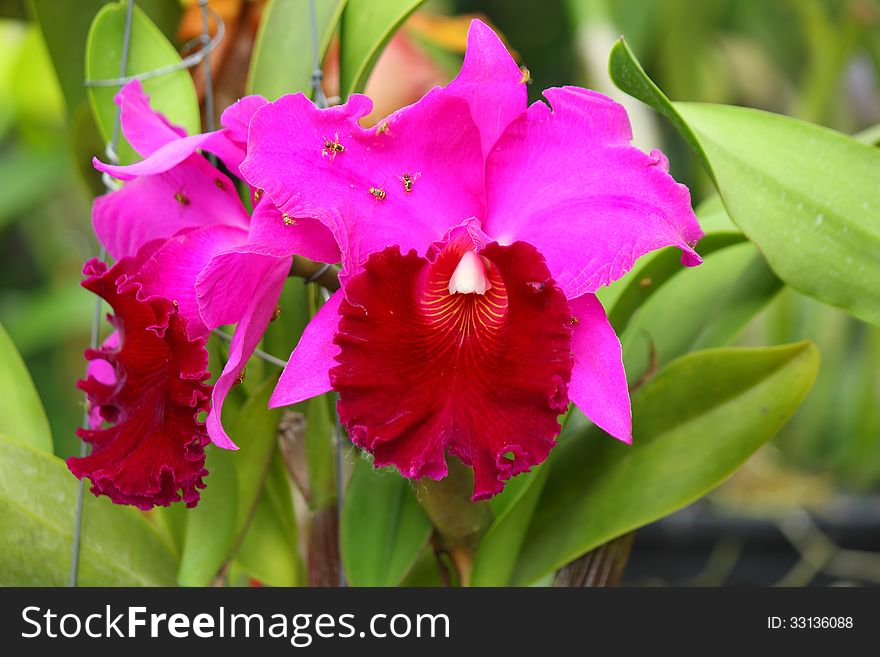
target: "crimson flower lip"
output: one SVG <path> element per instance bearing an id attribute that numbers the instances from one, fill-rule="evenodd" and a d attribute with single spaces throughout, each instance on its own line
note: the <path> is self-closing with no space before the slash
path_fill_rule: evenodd
<path id="1" fill-rule="evenodd" d="M 93 493 L 107 495 L 113 502 L 133 505 L 145 510 L 157 505 L 166 506 L 182 499 L 190 508 L 198 503 L 206 474 L 204 447 L 209 441 L 204 425 L 196 419 L 200 412 L 207 411 L 211 388 L 203 382 L 209 377 L 203 339 L 190 339 L 173 300 L 153 295 L 143 295 L 140 283 L 133 278 L 142 262 L 157 245 L 152 242 L 137 256 L 124 258 L 111 268 L 95 259 L 86 264 L 84 286 L 105 299 L 115 312 L 110 319 L 120 338 L 109 341 L 99 349 L 87 352 L 86 357 L 94 364 L 85 380 L 77 383 L 87 394 L 91 408 L 91 428 L 78 430 L 78 435 L 93 446 L 91 454 L 83 458 L 73 457 L 66 462 L 76 477 L 91 478 Z M 111 425 L 101 428 L 102 421 Z"/>
<path id="2" fill-rule="evenodd" d="M 285 216 L 309 218 L 324 225 L 337 240 L 342 256 L 341 289 L 315 317 L 292 354 L 270 404 L 288 405 L 334 388 L 340 392 L 339 411 L 354 441 L 373 453 L 377 464 L 394 464 L 405 476 L 443 477 L 447 449 L 475 468 L 475 499 L 499 492 L 505 479 L 545 459 L 558 428 L 556 417 L 537 428 L 517 414 L 517 407 L 532 407 L 535 418 L 558 412 L 546 399 L 557 399 L 560 412 L 570 399 L 604 430 L 625 442 L 631 441 L 631 414 L 620 345 L 594 292 L 624 275 L 641 255 L 670 245 L 680 249 L 685 266 L 700 264 L 694 248 L 702 233 L 691 208 L 688 189 L 672 180 L 662 153 L 645 154 L 631 145 L 632 132 L 624 108 L 599 93 L 575 87 L 546 89 L 545 100 L 528 106 L 522 73 L 491 28 L 474 20 L 461 73 L 446 87 L 433 89 L 415 104 L 399 110 L 370 130 L 358 125 L 373 107 L 369 98 L 354 93 L 345 105 L 319 110 L 301 94 L 285 96 L 256 110 L 250 124 L 247 155 L 239 169 L 250 184 L 264 190 Z M 490 351 L 492 333 L 482 324 L 460 320 L 455 333 L 425 322 L 423 303 L 428 278 L 443 270 L 445 296 L 437 301 L 451 324 L 456 296 L 486 299 L 504 289 L 507 297 L 498 309 L 503 333 L 514 344 L 518 329 L 505 321 L 550 332 L 544 322 L 551 316 L 565 325 L 568 371 L 544 372 L 546 344 L 534 339 L 530 351 L 501 350 L 492 358 L 475 358 Z M 523 314 L 520 298 L 529 290 L 560 298 L 555 310 Z M 541 385 L 525 398 L 506 387 L 531 378 Z M 402 353 L 396 357 L 384 334 L 394 335 Z M 483 385 L 501 371 L 508 375 L 494 386 Z M 333 135 L 333 157 L 324 153 L 328 135 Z M 502 267 L 494 259 L 518 253 Z M 505 418 L 517 416 L 519 428 L 505 424 Z M 546 272 L 524 279 L 539 264 Z M 496 436 L 489 417 L 506 432 Z M 449 245 L 470 239 L 464 250 Z M 367 384 L 370 378 L 385 382 L 384 386 Z M 447 268 L 447 252 L 457 257 Z M 420 393 L 425 384 L 436 394 Z"/>

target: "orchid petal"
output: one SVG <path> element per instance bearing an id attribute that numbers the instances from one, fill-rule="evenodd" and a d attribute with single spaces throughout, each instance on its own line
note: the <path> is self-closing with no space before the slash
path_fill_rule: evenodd
<path id="1" fill-rule="evenodd" d="M 318 262 L 335 263 L 341 260 L 340 249 L 333 235 L 326 225 L 313 218 L 293 218 L 285 215 L 275 207 L 270 198 L 264 197 L 254 210 L 251 220 L 249 242 L 253 244 L 265 245 L 266 252 L 278 255 L 299 255 Z"/>
<path id="2" fill-rule="evenodd" d="M 504 130 L 527 106 L 527 91 L 523 74 L 497 35 L 483 22 L 475 19 L 471 23 L 468 33 L 468 44 L 461 70 L 457 77 L 445 87 L 446 91 L 463 98 L 468 102 L 473 120 L 479 129 L 483 153 L 486 157 Z"/>
<path id="3" fill-rule="evenodd" d="M 614 437 L 626 443 L 632 443 L 630 398 L 622 358 L 621 344 L 609 322 L 603 307 L 594 294 L 586 294 L 570 301 L 573 328 L 572 337 L 572 349 L 574 356 L 574 364 L 569 385 L 569 395 L 574 404 L 580 408 L 592 422 Z"/>
<path id="4" fill-rule="evenodd" d="M 213 442 L 220 447 L 227 449 L 238 449 L 225 430 L 222 423 L 222 411 L 226 397 L 231 389 L 240 379 L 241 373 L 263 336 L 274 312 L 290 267 L 289 258 L 256 257 L 248 260 L 251 269 L 250 274 L 259 284 L 238 318 L 226 365 L 214 385 L 212 397 L 212 406 L 206 420 L 208 434 Z"/>
<path id="5" fill-rule="evenodd" d="M 120 123 L 124 136 L 135 151 L 143 157 L 147 157 L 164 145 L 186 136 L 186 131 L 181 127 L 173 124 L 162 114 L 151 108 L 148 96 L 144 93 L 139 80 L 133 80 L 122 87 L 114 100 L 120 107 Z"/>
<path id="6" fill-rule="evenodd" d="M 318 311 L 306 327 L 283 372 L 269 403 L 270 408 L 294 404 L 324 393 L 331 389 L 329 370 L 336 364 L 335 357 L 339 352 L 339 347 L 333 342 L 339 320 L 339 307 L 344 296 L 343 290 L 337 290 Z"/>
<path id="7" fill-rule="evenodd" d="M 227 226 L 205 226 L 200 228 L 186 229 L 163 243 L 141 266 L 133 278 L 142 284 L 144 294 L 155 295 L 172 300 L 176 305 L 179 314 L 184 321 L 190 337 L 205 336 L 213 326 L 206 326 L 202 320 L 196 296 L 196 282 L 199 275 L 216 255 L 230 250 L 246 241 L 247 233 L 240 228 Z"/>
<path id="8" fill-rule="evenodd" d="M 144 243 L 157 238 L 167 238 L 185 228 L 207 225 L 220 225 L 237 226 L 247 231 L 249 218 L 232 182 L 200 156 L 193 157 L 161 174 L 140 177 L 125 184 L 121 189 L 97 198 L 94 203 L 92 216 L 96 234 L 111 256 L 118 259 L 134 253 Z"/>
<path id="9" fill-rule="evenodd" d="M 371 256 L 362 272 L 345 283 L 336 342 L 341 349 L 329 377 L 339 395 L 338 412 L 353 442 L 373 453 L 375 466 L 395 465 L 405 477 L 439 479 L 446 475 L 446 451 L 475 468 L 474 501 L 500 493 L 505 480 L 545 460 L 559 430 L 558 416 L 568 407 L 567 384 L 572 369 L 569 304 L 551 278 L 542 257 L 530 245 L 520 242 L 506 247 L 493 243 L 478 252 L 490 284 L 482 293 L 451 293 L 448 286 L 458 264 L 470 256 L 475 245 L 464 228 L 456 230 L 433 263 L 411 251 L 403 256 L 395 246 Z"/>
<path id="10" fill-rule="evenodd" d="M 523 240 L 535 245 L 546 258 L 551 272 L 569 299 L 594 291 L 625 274 L 639 256 L 670 244 L 682 250 L 684 265 L 699 265 L 700 259 L 693 247 L 703 234 L 691 208 L 688 189 L 674 181 L 668 173 L 665 159 L 658 152 L 648 156 L 630 145 L 631 132 L 624 108 L 605 96 L 583 89 L 568 87 L 544 91 L 554 110 L 538 101 L 507 127 L 487 160 L 486 180 L 489 211 L 483 229 L 502 243 Z"/>
<path id="11" fill-rule="evenodd" d="M 479 135 L 465 101 L 438 88 L 427 94 L 422 100 L 389 116 L 374 129 L 360 128 L 358 120 L 370 112 L 371 104 L 368 98 L 354 93 L 346 104 L 319 111 L 303 94 L 284 97 L 257 110 L 251 122 L 247 157 L 240 169 L 250 184 L 265 191 L 282 212 L 293 218 L 315 217 L 333 229 L 328 213 L 339 214 L 349 246 L 343 250 L 343 274 L 356 271 L 369 254 L 394 243 L 405 249 L 423 250 L 466 217 L 484 215 L 483 166 Z"/>

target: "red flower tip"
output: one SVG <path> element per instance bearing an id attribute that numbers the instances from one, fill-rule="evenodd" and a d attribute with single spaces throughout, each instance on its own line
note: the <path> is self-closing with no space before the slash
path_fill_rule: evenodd
<path id="1" fill-rule="evenodd" d="M 91 260 L 84 268 L 83 286 L 106 300 L 116 313 L 108 319 L 119 333 L 118 347 L 111 340 L 99 349 L 85 351 L 89 361 L 104 361 L 112 367 L 114 381 L 105 373 L 99 378 L 92 372 L 76 385 L 87 393 L 93 417 L 113 425 L 102 428 L 79 429 L 76 434 L 93 446 L 92 454 L 83 458 L 73 457 L 66 460 L 71 472 L 79 478 L 87 477 L 92 481 L 91 491 L 96 495 L 107 495 L 114 503 L 129 504 L 145 510 L 183 500 L 189 508 L 198 503 L 206 474 L 204 446 L 210 441 L 204 426 L 197 418 L 200 412 L 209 410 L 211 387 L 203 382 L 209 377 L 204 339 L 190 339 L 173 301 L 157 296 L 143 297 L 135 273 L 156 246 L 148 243 L 136 256 L 122 259 L 110 269 L 101 261 Z"/>
<path id="2" fill-rule="evenodd" d="M 503 489 L 504 481 L 545 460 L 559 430 L 558 416 L 566 410 L 572 364 L 570 308 L 538 251 L 522 241 L 505 247 L 494 243 L 482 248 L 462 229 L 456 229 L 448 242 L 432 252 L 429 259 L 391 247 L 370 256 L 362 272 L 346 281 L 336 342 L 340 348 L 336 366 L 330 372 L 332 387 L 339 392 L 338 412 L 354 443 L 373 453 L 375 466 L 395 465 L 405 477 L 439 479 L 445 476 L 447 451 L 473 467 L 475 476 L 474 501 L 491 497 Z"/>

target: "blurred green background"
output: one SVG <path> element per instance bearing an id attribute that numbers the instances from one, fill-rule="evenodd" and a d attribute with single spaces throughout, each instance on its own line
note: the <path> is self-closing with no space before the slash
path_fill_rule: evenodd
<path id="1" fill-rule="evenodd" d="M 545 86 L 581 83 L 627 102 L 639 147 L 663 149 L 669 157 L 675 177 L 690 186 L 695 205 L 712 194 L 711 184 L 688 149 L 665 121 L 614 89 L 607 76 L 607 54 L 615 38 L 623 33 L 650 75 L 671 98 L 745 105 L 789 115 L 852 133 L 880 124 L 880 4 L 877 0 L 433 0 L 421 11 L 445 15 L 480 12 L 500 29 L 532 74 L 531 98 L 537 99 Z M 81 264 L 98 253 L 89 220 L 90 199 L 103 188 L 88 162 L 103 149 L 86 107 L 84 89 L 78 84 L 86 29 L 101 0 L 72 1 L 66 52 L 53 54 L 64 79 L 58 79 L 37 22 L 41 3 L 63 0 L 0 0 L 0 319 L 24 357 L 48 412 L 58 456 L 65 457 L 80 449 L 73 431 L 81 419 L 84 400 L 73 384 L 82 374 L 94 299 L 79 287 Z M 706 503 L 714 517 L 721 513 L 733 528 L 714 532 L 693 569 L 671 569 L 661 583 L 724 581 L 745 542 L 735 522 L 756 518 L 777 528 L 800 555 L 753 577 L 767 584 L 789 576 L 792 584 L 826 568 L 830 558 L 813 568 L 806 553 L 829 536 L 847 542 L 855 513 L 862 557 L 880 551 L 880 330 L 786 288 L 742 333 L 740 344 L 775 344 L 807 338 L 819 344 L 823 364 L 814 390 L 780 436 Z M 645 572 L 657 572 L 650 557 L 651 540 L 668 551 L 671 536 L 700 511 L 690 510 L 643 534 L 630 571 L 631 582 L 647 583 Z M 182 46 L 179 25 L 185 10 L 177 0 L 145 0 L 137 2 L 173 41 Z M 880 583 L 880 564 L 869 558 L 864 571 L 839 573 L 837 579 Z M 801 509 L 813 510 L 828 526 L 804 525 Z"/>

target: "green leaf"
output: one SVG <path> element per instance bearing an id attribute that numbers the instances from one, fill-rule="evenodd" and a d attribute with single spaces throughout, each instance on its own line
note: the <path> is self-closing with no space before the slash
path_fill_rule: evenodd
<path id="1" fill-rule="evenodd" d="M 84 66 L 87 36 L 94 16 L 108 0 L 79 0 L 75 3 L 52 0 L 30 0 L 31 10 L 39 25 L 43 36 L 67 105 L 68 112 L 72 113 L 81 105 L 86 102 L 86 89 L 82 83 L 86 76 Z M 118 74 L 118 65 L 114 77 Z"/>
<path id="2" fill-rule="evenodd" d="M 622 36 L 613 46 L 609 56 L 609 72 L 613 82 L 623 91 L 643 102 L 662 114 L 670 121 L 700 160 L 707 172 L 712 176 L 712 168 L 700 142 L 669 100 L 648 76 Z"/>
<path id="3" fill-rule="evenodd" d="M 613 47 L 609 66 L 616 85 L 665 114 L 693 149 L 711 175 L 732 219 L 761 250 L 774 272 L 793 287 L 824 302 L 841 307 L 867 321 L 880 325 L 880 257 L 880 186 L 864 183 L 880 176 L 880 150 L 835 131 L 787 117 L 751 109 L 730 106 L 692 103 L 671 103 L 649 79 L 622 39 Z"/>
<path id="4" fill-rule="evenodd" d="M 511 479 L 505 487 L 504 491 L 492 500 L 495 519 L 481 540 L 475 555 L 471 577 L 471 586 L 504 586 L 508 584 L 515 568 L 518 554 L 541 495 L 549 468 L 539 466 L 530 473 Z"/>
<path id="5" fill-rule="evenodd" d="M 608 316 L 617 333 L 621 334 L 628 324 L 633 314 L 668 281 L 683 270 L 680 260 L 680 251 L 672 246 L 644 255 L 632 269 L 612 284 L 597 291 L 597 295 L 607 310 Z M 718 195 L 706 199 L 695 211 L 705 235 L 696 248 L 704 258 L 722 249 L 742 242 L 746 239 L 729 218 Z"/>
<path id="6" fill-rule="evenodd" d="M 784 286 L 772 272 L 753 244 L 742 242 L 708 256 L 700 268 L 680 269 L 660 290 L 643 304 L 621 337 L 627 374 L 631 382 L 637 381 L 649 366 L 653 350 L 660 365 L 664 365 L 681 355 L 697 349 L 724 346 L 738 334 L 751 319 L 770 302 Z"/>
<path id="7" fill-rule="evenodd" d="M 261 95 L 273 101 L 284 94 L 302 92 L 311 97 L 311 77 L 314 66 L 309 0 L 269 0 L 264 10 L 251 58 L 247 84 L 248 93 Z M 315 3 L 319 44 L 319 60 L 322 62 L 347 0 L 322 0 Z"/>
<path id="8" fill-rule="evenodd" d="M 235 454 L 209 444 L 206 449 L 206 464 L 209 474 L 205 481 L 207 486 L 201 493 L 201 499 L 197 507 L 186 511 L 186 524 L 179 570 L 177 580 L 182 586 L 208 586 L 214 581 L 233 547 L 238 513 L 238 484 L 234 462 Z"/>
<path id="9" fill-rule="evenodd" d="M 361 92 L 383 48 L 406 19 L 425 0 L 349 0 L 343 12 L 340 29 L 340 91 L 343 101 L 352 93 Z"/>
<path id="10" fill-rule="evenodd" d="M 236 563 L 251 576 L 264 583 L 274 586 L 299 586 L 304 580 L 304 569 L 299 552 L 297 524 L 288 477 L 281 456 L 277 452 L 272 461 L 268 477 L 251 523 L 240 549 L 236 556 Z"/>
<path id="11" fill-rule="evenodd" d="M 88 80 L 119 78 L 126 8 L 124 4 L 115 3 L 106 5 L 96 15 L 88 35 L 85 68 Z M 143 90 L 150 96 L 152 107 L 166 116 L 172 123 L 180 125 L 191 134 L 200 132 L 199 103 L 190 73 L 186 69 L 142 81 Z M 140 8 L 135 5 L 127 71 L 127 75 L 137 74 L 180 62 L 180 57 L 175 48 Z M 113 132 L 117 108 L 113 99 L 118 90 L 116 87 L 89 87 L 88 94 L 93 113 L 103 138 L 109 143 Z M 120 162 L 127 163 L 141 159 L 121 137 L 119 151 Z"/>
<path id="12" fill-rule="evenodd" d="M 61 586 L 67 583 L 70 564 L 78 483 L 60 459 L 5 436 L 0 436 L 0 570 L 0 586 Z M 105 498 L 97 498 L 86 492 L 84 502 L 79 573 L 79 583 L 84 586 L 174 586 L 177 565 L 173 549 L 143 515 L 132 508 L 114 505 Z"/>
<path id="13" fill-rule="evenodd" d="M 344 500 L 341 522 L 340 539 L 343 563 L 349 583 L 354 586 L 397 586 L 412 567 L 427 543 L 432 531 L 431 524 L 419 505 L 410 484 L 395 472 L 388 470 L 375 470 L 369 461 L 358 457 Z"/>
<path id="14" fill-rule="evenodd" d="M 0 397 L 0 433 L 14 436 L 33 447 L 49 453 L 53 452 L 53 443 L 49 423 L 42 404 L 30 375 L 14 344 L 0 324 L 0 389 L 3 393 Z"/>
<path id="15" fill-rule="evenodd" d="M 277 438 L 277 426 L 281 410 L 268 408 L 268 400 L 277 382 L 277 377 L 271 377 L 262 383 L 255 394 L 243 405 L 233 421 L 228 423 L 228 433 L 240 449 L 236 451 L 223 450 L 212 446 L 207 450 L 208 457 L 206 466 L 210 474 L 206 481 L 208 486 L 202 493 L 202 500 L 196 508 L 188 511 L 182 553 L 179 580 L 182 585 L 200 586 L 209 585 L 220 572 L 224 563 L 229 560 L 240 542 L 254 513 L 268 473 Z"/>
<path id="16" fill-rule="evenodd" d="M 228 428 L 229 435 L 240 448 L 238 452 L 232 453 L 238 484 L 238 513 L 235 532 L 237 537 L 243 531 L 257 503 L 270 468 L 277 441 L 279 421 L 282 413 L 282 409 L 268 409 L 268 402 L 279 378 L 274 376 L 264 381 L 253 396 L 249 398 Z"/>
<path id="17" fill-rule="evenodd" d="M 601 544 L 682 508 L 718 485 L 779 430 L 795 410 L 814 382 L 818 366 L 818 350 L 809 342 L 760 349 L 730 348 L 699 352 L 679 358 L 633 395 L 633 445 L 626 446 L 592 426 L 561 441 L 551 454 L 546 483 L 520 553 L 512 579 L 514 585 L 529 585 Z"/>

